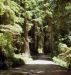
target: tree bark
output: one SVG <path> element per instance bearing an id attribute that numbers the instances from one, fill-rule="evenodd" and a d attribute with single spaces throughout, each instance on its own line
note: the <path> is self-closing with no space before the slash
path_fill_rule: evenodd
<path id="1" fill-rule="evenodd" d="M 23 29 L 24 31 L 24 46 L 23 44 L 25 54 L 29 55 L 30 57 L 30 55 L 29 42 L 28 31 L 27 18 L 25 16 L 24 21 Z"/>
<path id="2" fill-rule="evenodd" d="M 35 22 L 33 22 L 33 25 L 30 31 L 29 30 L 29 35 L 32 39 L 32 41 L 30 43 L 30 47 L 31 55 L 37 55 L 38 53 L 38 38 L 36 33 L 37 31 L 37 26 Z"/>

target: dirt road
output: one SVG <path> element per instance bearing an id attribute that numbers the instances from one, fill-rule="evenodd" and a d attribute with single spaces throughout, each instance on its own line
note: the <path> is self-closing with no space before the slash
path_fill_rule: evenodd
<path id="1" fill-rule="evenodd" d="M 29 64 L 19 67 L 12 69 L 5 71 L 7 70 L 2 71 L 1 69 L 0 74 L 1 75 L 71 75 L 71 70 L 67 70 L 59 66 L 52 63 L 51 64 L 47 63 L 49 64 L 40 64 L 41 63 L 37 64 L 38 63 L 34 64 Z M 42 63 L 45 61 L 43 59 L 43 62 Z M 46 61 L 49 62 L 51 61 Z M 36 63 L 36 60 L 35 61 Z M 41 59 L 41 61 L 42 61 L 42 60 Z"/>

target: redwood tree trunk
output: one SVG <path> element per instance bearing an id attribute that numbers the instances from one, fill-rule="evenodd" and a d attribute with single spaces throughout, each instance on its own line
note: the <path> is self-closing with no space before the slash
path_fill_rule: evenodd
<path id="1" fill-rule="evenodd" d="M 23 48 L 24 46 L 24 52 L 28 55 L 30 56 L 30 51 L 29 46 L 29 42 L 28 38 L 29 40 L 28 35 L 28 27 L 27 22 L 27 18 L 25 16 L 24 23 L 23 29 L 24 31 L 24 43 Z"/>
<path id="2" fill-rule="evenodd" d="M 37 27 L 36 23 L 34 22 L 33 21 L 33 25 L 30 31 L 29 30 L 29 35 L 32 39 L 32 41 L 30 43 L 30 50 L 32 55 L 37 55 L 38 53 L 38 38 L 36 33 Z"/>

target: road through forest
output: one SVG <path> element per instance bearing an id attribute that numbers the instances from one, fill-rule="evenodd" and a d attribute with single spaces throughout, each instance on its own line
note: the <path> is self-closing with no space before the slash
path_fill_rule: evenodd
<path id="1" fill-rule="evenodd" d="M 71 70 L 68 70 L 61 67 L 57 65 L 53 62 L 48 60 L 36 59 L 37 60 L 27 62 L 27 64 L 26 65 L 15 68 L 8 70 L 3 70 L 5 71 L 1 70 L 0 71 L 0 75 L 71 75 Z"/>

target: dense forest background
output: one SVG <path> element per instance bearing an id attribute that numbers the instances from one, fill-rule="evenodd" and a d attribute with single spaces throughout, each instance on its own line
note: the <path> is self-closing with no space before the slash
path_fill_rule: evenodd
<path id="1" fill-rule="evenodd" d="M 12 67 L 26 63 L 26 61 L 30 59 L 31 60 L 33 56 L 37 56 L 41 54 L 48 55 L 52 58 L 50 59 L 54 61 L 58 64 L 64 67 L 68 68 L 71 64 L 71 0 L 0 0 L 0 67 L 6 66 L 7 67 Z"/>

